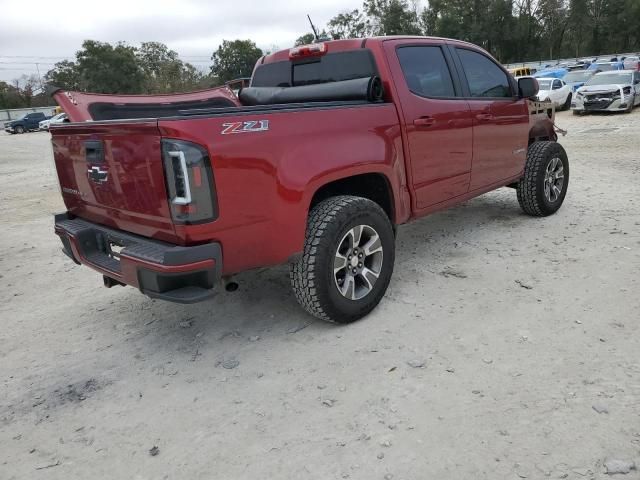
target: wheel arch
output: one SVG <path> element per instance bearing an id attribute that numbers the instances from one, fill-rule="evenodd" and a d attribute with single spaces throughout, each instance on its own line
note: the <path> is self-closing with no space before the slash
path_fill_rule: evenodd
<path id="1" fill-rule="evenodd" d="M 529 131 L 529 137 L 528 144 L 530 145 L 538 141 L 557 141 L 557 135 L 554 129 L 554 125 L 551 119 L 546 118 L 536 121 L 532 126 Z"/>
<path id="2" fill-rule="evenodd" d="M 381 172 L 370 172 L 350 175 L 334 179 L 318 186 L 311 196 L 308 208 L 308 213 L 319 203 L 324 200 L 331 197 L 341 195 L 351 195 L 366 198 L 378 204 L 385 212 L 394 226 L 396 221 L 395 201 L 393 191 L 389 177 Z"/>

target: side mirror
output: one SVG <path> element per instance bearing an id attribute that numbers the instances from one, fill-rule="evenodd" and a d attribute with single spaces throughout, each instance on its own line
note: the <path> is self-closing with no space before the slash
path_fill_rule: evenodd
<path id="1" fill-rule="evenodd" d="M 538 94 L 539 90 L 539 86 L 538 81 L 534 78 L 528 77 L 518 79 L 519 98 L 534 98 Z"/>

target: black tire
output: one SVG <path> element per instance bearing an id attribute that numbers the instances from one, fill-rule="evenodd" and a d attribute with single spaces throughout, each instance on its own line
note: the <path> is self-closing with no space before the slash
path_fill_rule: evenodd
<path id="1" fill-rule="evenodd" d="M 539 141 L 529 146 L 524 173 L 518 184 L 517 191 L 518 202 L 525 213 L 534 216 L 547 216 L 556 212 L 561 206 L 566 195 L 569 181 L 569 164 L 567 155 L 564 149 L 559 143 L 551 141 Z M 563 180 L 558 197 L 550 200 L 545 194 L 545 182 L 547 169 L 555 158 L 562 162 Z"/>
<path id="2" fill-rule="evenodd" d="M 18 126 L 14 128 L 15 133 L 20 134 L 24 133 L 25 130 L 24 129 L 22 126 Z"/>
<path id="3" fill-rule="evenodd" d="M 573 110 L 572 112 L 574 116 L 581 116 L 582 114 L 582 112 L 578 110 Z"/>
<path id="4" fill-rule="evenodd" d="M 565 102 L 562 109 L 565 110 L 569 110 L 571 106 L 572 94 L 573 93 L 569 93 Z"/>
<path id="5" fill-rule="evenodd" d="M 337 196 L 322 201 L 312 209 L 309 215 L 303 255 L 290 269 L 290 279 L 296 297 L 301 306 L 310 314 L 322 320 L 338 323 L 349 323 L 364 317 L 374 309 L 384 296 L 392 276 L 395 256 L 395 238 L 392 225 L 387 215 L 379 205 L 368 199 L 352 196 Z M 335 255 L 348 232 L 360 225 L 369 226 L 378 234 L 382 249 L 382 260 L 379 275 L 369 292 L 362 298 L 354 300 L 345 297 L 338 288 L 334 270 Z"/>

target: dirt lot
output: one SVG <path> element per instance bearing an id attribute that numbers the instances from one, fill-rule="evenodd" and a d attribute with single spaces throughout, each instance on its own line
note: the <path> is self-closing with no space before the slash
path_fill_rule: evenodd
<path id="1" fill-rule="evenodd" d="M 182 306 L 150 300 L 131 288 L 103 289 L 101 278 L 88 268 L 74 266 L 62 253 L 52 228 L 52 213 L 62 211 L 47 132 L 10 136 L 0 132 L 0 197 L 4 208 L 0 224 L 0 479 L 341 479 L 481 479 L 606 478 L 604 460 L 640 461 L 640 108 L 630 115 L 558 116 L 558 123 L 571 132 L 563 141 L 571 162 L 571 184 L 563 209 L 551 218 L 533 219 L 521 213 L 513 190 L 503 189 L 400 229 L 395 275 L 385 300 L 371 316 L 351 326 L 339 327 L 312 321 L 297 305 L 289 287 L 286 267 L 248 273 L 237 278 L 241 289 L 200 305 Z M 634 470 L 620 478 L 640 479 L 640 472 Z"/>

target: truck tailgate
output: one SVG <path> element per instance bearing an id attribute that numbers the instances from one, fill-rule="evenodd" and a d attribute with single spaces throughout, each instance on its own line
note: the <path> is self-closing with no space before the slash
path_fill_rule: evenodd
<path id="1" fill-rule="evenodd" d="M 51 128 L 54 158 L 63 197 L 69 213 L 88 220 L 141 235 L 171 242 L 180 243 L 176 236 L 169 207 L 161 151 L 161 141 L 156 120 L 126 120 L 113 124 L 105 123 L 73 124 Z"/>

